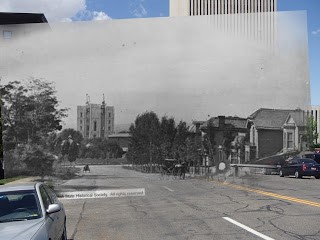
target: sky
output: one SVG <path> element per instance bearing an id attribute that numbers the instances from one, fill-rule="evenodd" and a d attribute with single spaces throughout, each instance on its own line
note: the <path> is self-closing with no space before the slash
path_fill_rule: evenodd
<path id="1" fill-rule="evenodd" d="M 50 23 L 88 21 L 138 18 L 151 18 L 168 17 L 169 13 L 169 0 L 70 0 L 66 1 L 56 0 L 0 0 L 0 11 L 15 12 L 43 12 Z M 316 13 L 320 12 L 320 0 L 278 0 L 278 10 L 282 11 L 303 10 L 307 10 L 308 21 L 309 55 L 311 94 L 311 103 L 314 105 L 320 105 L 320 94 L 317 93 L 317 89 L 320 89 L 319 71 L 320 61 L 320 16 Z M 160 86 L 155 81 L 149 90 L 163 88 L 153 100 L 152 104 L 159 109 L 162 102 L 167 102 L 167 107 L 169 112 L 175 112 L 174 106 L 170 106 L 170 101 L 174 101 L 179 108 L 183 108 L 189 97 L 194 98 L 194 109 L 199 110 L 199 104 L 203 104 L 203 109 L 206 113 L 195 114 L 195 116 L 185 116 L 189 120 L 193 117 L 198 117 L 202 121 L 201 116 L 206 116 L 207 112 L 204 103 L 208 100 L 199 98 L 199 94 L 203 92 L 207 94 L 211 94 L 209 88 L 198 88 L 196 94 L 187 91 L 191 89 L 183 89 L 182 95 L 177 95 L 180 101 L 175 100 L 166 87 Z M 136 114 L 141 112 L 138 108 L 134 109 L 125 109 L 125 105 L 119 99 L 122 97 L 110 92 L 107 96 L 107 100 L 116 106 L 116 110 L 124 112 L 133 119 Z M 147 97 L 149 93 L 142 91 L 138 98 L 135 91 L 132 96 L 140 107 L 145 106 L 146 111 L 149 108 L 143 96 Z M 74 93 L 74 88 L 70 87 L 70 92 L 63 91 L 64 94 L 71 94 L 84 101 L 85 92 L 80 92 Z M 96 97 L 92 97 L 92 102 L 99 103 L 102 99 L 100 91 L 96 90 Z M 153 65 L 146 62 L 145 58 L 140 58 L 151 72 Z M 147 86 L 145 82 L 131 86 L 133 89 L 142 86 Z M 133 32 L 132 35 L 134 39 L 139 37 L 139 33 Z M 126 62 L 126 58 L 117 52 L 119 58 Z M 124 35 L 127 41 L 131 39 L 129 35 Z M 128 50 L 134 56 L 138 52 Z M 166 36 L 159 36 L 159 39 L 166 39 Z M 57 64 L 57 70 L 64 65 Z M 126 120 L 117 118 L 123 123 L 127 122 Z M 121 94 L 125 95 L 129 92 L 120 92 Z M 124 43 L 126 48 L 129 47 L 128 43 Z M 121 74 L 129 74 L 129 70 Z M 43 72 L 49 72 L 44 67 Z M 189 77 L 194 75 L 189 71 Z M 166 30 L 161 32 L 166 35 Z M 130 44 L 135 44 L 135 39 Z M 117 117 L 122 117 L 120 112 Z M 220 114 L 224 114 L 222 108 Z M 131 84 L 129 81 L 124 84 Z M 127 67 L 132 67 L 129 63 Z M 293 70 L 290 74 L 295 74 Z M 81 77 L 85 78 L 85 73 Z M 290 82 L 285 82 L 289 86 Z M 97 81 L 103 81 L 102 78 Z M 184 69 L 184 71 L 192 69 Z M 285 70 L 291 71 L 289 68 Z M 284 74 L 288 76 L 288 72 Z M 178 65 L 178 68 L 183 67 Z M 119 27 L 122 27 L 120 23 Z M 138 45 L 134 47 L 138 48 Z"/>
<path id="2" fill-rule="evenodd" d="M 65 1 L 57 0 L 0 0 L 0 11 L 23 12 L 44 12 L 49 22 L 66 21 L 80 21 L 103 20 L 117 19 L 138 18 L 161 17 L 165 17 L 169 16 L 169 0 L 81 0 L 69 0 Z M 309 58 L 310 70 L 311 94 L 311 104 L 316 105 L 320 105 L 320 94 L 318 93 L 320 88 L 320 13 L 320 0 L 278 0 L 278 11 L 285 11 L 306 10 L 308 17 Z"/>

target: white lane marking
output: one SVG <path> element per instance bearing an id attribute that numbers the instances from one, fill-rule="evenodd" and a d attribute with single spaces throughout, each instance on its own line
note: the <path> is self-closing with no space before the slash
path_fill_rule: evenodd
<path id="1" fill-rule="evenodd" d="M 253 234 L 262 238 L 262 239 L 269 240 L 274 240 L 274 239 L 269 237 L 254 230 L 236 221 L 232 219 L 227 217 L 224 217 L 222 218 L 240 227 Z"/>
<path id="2" fill-rule="evenodd" d="M 163 186 L 164 188 L 171 192 L 173 192 L 175 191 L 169 188 L 170 187 Z"/>

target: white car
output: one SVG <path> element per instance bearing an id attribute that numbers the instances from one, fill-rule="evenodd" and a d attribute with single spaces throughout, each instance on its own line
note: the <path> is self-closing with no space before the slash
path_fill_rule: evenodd
<path id="1" fill-rule="evenodd" d="M 46 185 L 42 183 L 29 183 L 31 184 L 9 185 L 0 186 L 0 238 L 7 240 L 67 240 L 66 225 L 66 217 L 63 205 L 58 199 L 53 191 Z"/>

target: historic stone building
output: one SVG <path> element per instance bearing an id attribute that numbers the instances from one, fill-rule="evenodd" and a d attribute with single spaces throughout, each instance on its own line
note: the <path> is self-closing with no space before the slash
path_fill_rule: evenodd
<path id="1" fill-rule="evenodd" d="M 99 137 L 104 138 L 108 138 L 108 136 L 114 133 L 114 106 L 106 106 L 105 100 L 102 101 L 102 104 L 93 104 L 89 102 L 89 98 L 87 95 L 87 101 L 85 106 L 77 106 L 77 130 L 81 132 L 84 138 L 94 138 Z"/>

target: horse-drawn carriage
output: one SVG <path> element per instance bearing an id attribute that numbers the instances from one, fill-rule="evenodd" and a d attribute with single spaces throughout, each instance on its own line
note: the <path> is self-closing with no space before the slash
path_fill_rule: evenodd
<path id="1" fill-rule="evenodd" d="M 181 162 L 176 159 L 164 159 L 162 163 L 160 169 L 161 178 L 164 178 L 164 176 L 171 176 L 176 179 L 177 178 L 183 179 L 185 178 L 185 174 L 187 170 L 187 165 L 185 162 Z"/>

